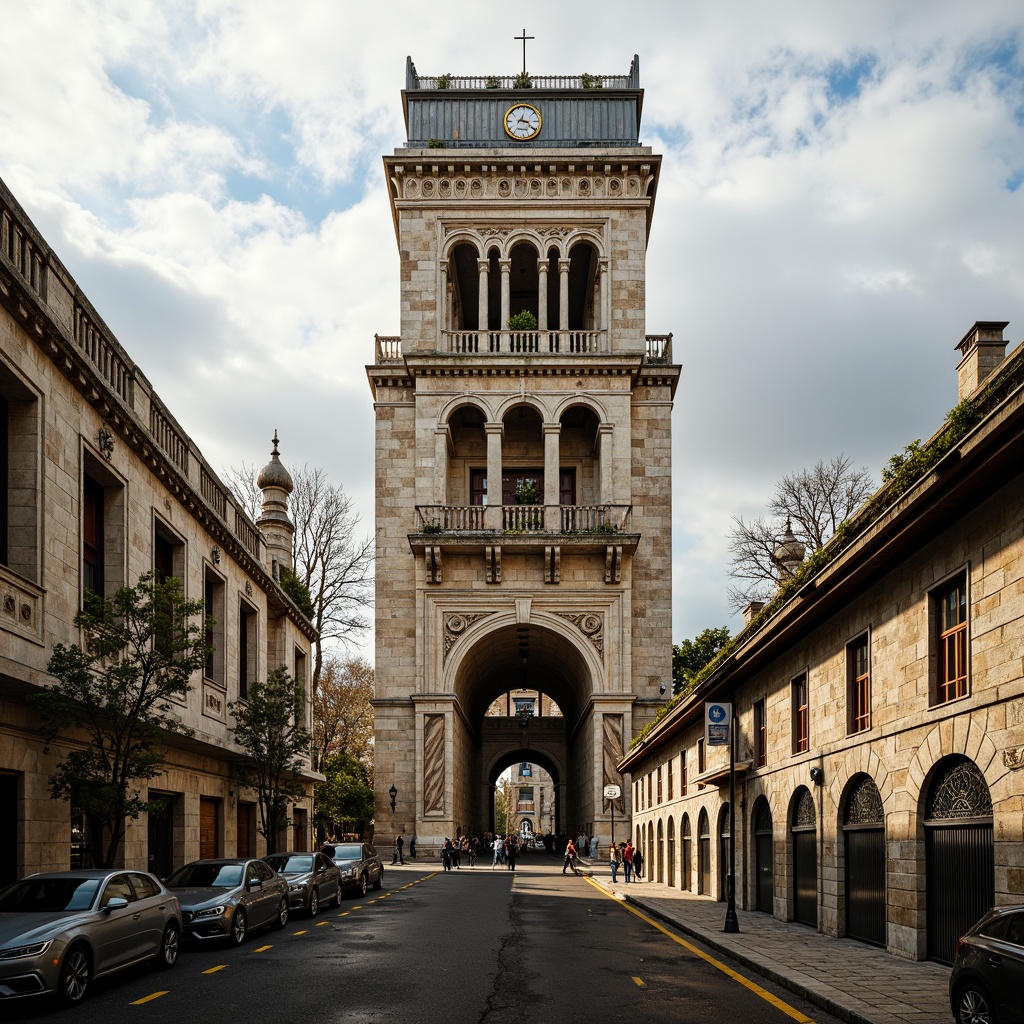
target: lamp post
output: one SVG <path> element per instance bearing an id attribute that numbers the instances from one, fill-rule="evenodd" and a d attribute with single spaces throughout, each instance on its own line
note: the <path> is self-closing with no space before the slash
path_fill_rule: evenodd
<path id="1" fill-rule="evenodd" d="M 391 811 L 394 812 L 396 808 L 396 800 L 398 792 L 394 784 L 392 784 L 388 792 L 390 799 Z"/>

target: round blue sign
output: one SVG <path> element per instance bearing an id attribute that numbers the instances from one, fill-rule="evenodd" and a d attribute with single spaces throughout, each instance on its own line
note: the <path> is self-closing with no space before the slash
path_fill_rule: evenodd
<path id="1" fill-rule="evenodd" d="M 711 722 L 716 723 L 722 723 L 726 718 L 726 710 L 722 705 L 714 704 L 708 708 L 708 716 Z"/>

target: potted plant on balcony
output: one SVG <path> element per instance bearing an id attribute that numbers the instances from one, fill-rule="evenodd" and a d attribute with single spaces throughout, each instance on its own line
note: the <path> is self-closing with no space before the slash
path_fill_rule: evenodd
<path id="1" fill-rule="evenodd" d="M 536 481 L 532 480 L 525 480 L 516 486 L 514 496 L 516 506 L 538 506 L 541 501 Z M 542 525 L 542 516 L 537 514 L 530 514 L 520 518 L 520 523 L 523 529 L 532 530 L 539 529 Z"/>
<path id="2" fill-rule="evenodd" d="M 533 350 L 536 346 L 536 337 L 531 333 L 536 331 L 538 323 L 536 316 L 530 310 L 523 310 L 508 317 L 507 322 L 507 327 L 510 331 L 523 333 L 513 333 L 510 338 L 511 351 L 516 352 Z"/>

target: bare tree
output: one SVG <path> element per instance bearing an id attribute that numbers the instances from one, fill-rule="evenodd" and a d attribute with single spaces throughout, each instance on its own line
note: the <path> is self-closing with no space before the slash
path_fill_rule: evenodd
<path id="1" fill-rule="evenodd" d="M 359 760 L 369 767 L 372 762 L 373 711 L 370 701 L 374 694 L 374 669 L 366 660 L 359 657 L 341 658 L 336 655 L 329 655 L 324 660 L 323 669 L 313 703 L 313 736 L 317 763 L 313 766 L 318 770 L 321 762 L 339 753 L 345 753 Z"/>
<path id="2" fill-rule="evenodd" d="M 729 574 L 738 584 L 728 590 L 730 607 L 736 611 L 751 601 L 769 600 L 776 587 L 779 569 L 774 553 L 788 526 L 810 555 L 824 545 L 835 533 L 837 529 L 872 493 L 875 485 L 871 473 L 864 467 L 856 468 L 848 456 L 841 454 L 829 460 L 821 460 L 812 467 L 785 476 L 777 483 L 775 492 L 768 504 L 769 516 L 746 522 L 741 518 L 735 519 L 730 539 L 731 560 Z"/>
<path id="3" fill-rule="evenodd" d="M 341 486 L 328 483 L 325 470 L 304 465 L 292 474 L 294 487 L 290 499 L 291 516 L 294 524 L 293 561 L 296 575 L 309 591 L 313 607 L 313 623 L 320 635 L 314 646 L 312 684 L 314 696 L 319 686 L 324 664 L 324 644 L 330 645 L 332 641 L 348 644 L 364 633 L 369 624 L 365 613 L 372 603 L 374 546 L 372 536 L 357 537 L 356 530 L 361 520 Z M 236 497 L 256 520 L 262 512 L 262 494 L 256 484 L 259 470 L 243 463 L 240 469 L 232 469 L 224 474 Z"/>

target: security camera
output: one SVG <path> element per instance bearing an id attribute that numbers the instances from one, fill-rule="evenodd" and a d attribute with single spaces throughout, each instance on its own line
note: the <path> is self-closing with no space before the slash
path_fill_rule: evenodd
<path id="1" fill-rule="evenodd" d="M 659 691 L 660 695 L 664 695 L 666 692 L 666 686 L 663 681 L 659 687 Z"/>
<path id="2" fill-rule="evenodd" d="M 812 781 L 817 785 L 821 785 L 823 781 L 823 772 L 820 766 L 812 766 L 810 769 L 810 776 Z"/>

